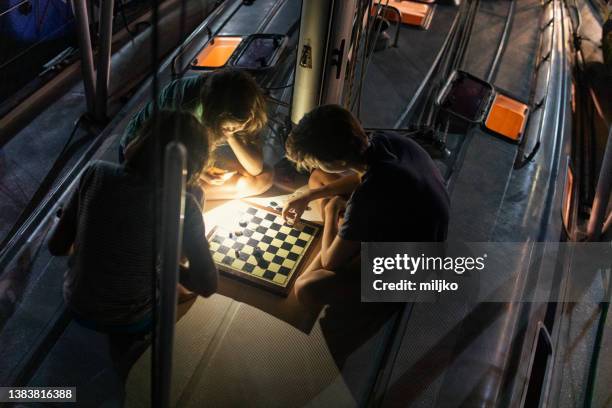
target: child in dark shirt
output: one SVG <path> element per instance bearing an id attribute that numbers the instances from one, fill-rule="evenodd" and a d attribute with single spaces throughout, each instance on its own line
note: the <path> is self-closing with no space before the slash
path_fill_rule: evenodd
<path id="1" fill-rule="evenodd" d="M 101 161 L 91 163 L 84 171 L 77 189 L 65 207 L 48 244 L 51 253 L 58 256 L 70 254 L 69 267 L 64 280 L 64 299 L 77 319 L 103 331 L 136 331 L 148 329 L 153 304 L 152 293 L 153 269 L 157 261 L 155 245 L 160 223 L 155 214 L 161 204 L 155 174 L 162 172 L 164 147 L 174 139 L 183 144 L 187 151 L 187 173 L 188 185 L 194 185 L 208 160 L 209 148 L 206 138 L 202 137 L 203 128 L 193 114 L 161 111 L 159 115 L 159 145 L 157 151 L 152 143 L 137 151 L 123 166 Z M 217 273 L 208 247 L 199 199 L 186 193 L 185 202 L 182 252 L 190 265 L 179 280 L 186 288 L 207 297 L 216 291 Z M 152 131 L 152 121 L 147 121 L 140 130 L 146 138 Z"/>
<path id="2" fill-rule="evenodd" d="M 295 196 L 284 206 L 283 215 L 290 223 L 299 219 L 309 202 L 315 201 L 319 203 L 324 222 L 321 253 L 296 282 L 295 286 L 299 301 L 310 303 L 328 303 L 342 296 L 358 295 L 359 273 L 346 271 L 348 263 L 357 269 L 361 242 L 432 242 L 445 240 L 448 226 L 449 198 L 443 181 L 435 165 L 427 153 L 411 139 L 392 134 L 375 133 L 368 137 L 356 118 L 348 111 L 338 105 L 324 105 L 316 108 L 305 116 L 290 134 L 286 143 L 287 156 L 299 166 L 312 171 L 308 190 Z"/>

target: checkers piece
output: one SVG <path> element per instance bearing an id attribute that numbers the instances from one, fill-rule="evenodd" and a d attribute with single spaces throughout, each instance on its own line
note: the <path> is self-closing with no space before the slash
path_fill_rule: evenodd
<path id="1" fill-rule="evenodd" d="M 239 220 L 239 226 L 245 228 L 243 227 L 247 227 L 249 220 L 249 219 L 246 215 Z"/>
<path id="2" fill-rule="evenodd" d="M 281 216 L 266 209 L 257 208 L 245 204 L 245 213 L 249 221 L 240 233 L 226 230 L 220 226 L 214 227 L 208 237 L 211 253 L 220 271 L 282 295 L 287 295 L 290 290 L 294 280 L 305 263 L 308 250 L 313 246 L 320 234 L 320 226 L 305 221 L 301 221 L 293 226 L 286 225 Z"/>

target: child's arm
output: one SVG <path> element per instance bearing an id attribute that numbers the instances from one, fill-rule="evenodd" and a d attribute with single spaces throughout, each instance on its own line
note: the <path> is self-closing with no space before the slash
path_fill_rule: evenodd
<path id="1" fill-rule="evenodd" d="M 249 174 L 256 176 L 262 173 L 264 167 L 262 147 L 260 143 L 246 143 L 242 141 L 234 135 L 232 135 L 227 138 L 229 145 L 240 163 Z"/>
<path id="2" fill-rule="evenodd" d="M 74 242 L 76 236 L 77 224 L 78 200 L 78 188 L 72 195 L 66 206 L 63 209 L 60 218 L 58 222 L 52 231 L 48 243 L 48 248 L 51 254 L 55 256 L 63 256 L 68 254 Z"/>
<path id="3" fill-rule="evenodd" d="M 195 199 L 187 199 L 185 213 L 185 220 L 183 240 L 183 252 L 189 262 L 189 266 L 185 274 L 181 274 L 181 283 L 190 290 L 207 297 L 215 293 L 217 286 L 218 274 L 210 252 L 208 243 L 206 239 L 202 215 L 199 205 L 195 204 Z"/>
<path id="4" fill-rule="evenodd" d="M 282 216 L 286 219 L 291 218 L 293 222 L 297 222 L 310 202 L 318 199 L 342 195 L 350 193 L 360 184 L 360 179 L 359 174 L 355 173 L 339 178 L 339 179 L 319 188 L 314 189 L 310 189 L 291 198 L 289 200 L 285 205 L 282 212 Z"/>
<path id="5" fill-rule="evenodd" d="M 216 292 L 218 281 L 218 276 L 216 268 L 211 256 L 208 244 L 206 240 L 194 239 L 185 239 L 183 243 L 184 252 L 189 262 L 189 266 L 185 274 L 181 276 L 181 283 L 190 290 L 195 292 L 205 297 L 210 296 Z"/>
<path id="6" fill-rule="evenodd" d="M 325 220 L 321 250 L 321 261 L 323 269 L 334 271 L 344 265 L 358 254 L 360 250 L 360 242 L 356 241 L 345 240 L 338 235 L 338 224 L 340 217 L 340 212 L 346 207 L 346 203 L 341 197 L 335 197 L 325 206 Z"/>

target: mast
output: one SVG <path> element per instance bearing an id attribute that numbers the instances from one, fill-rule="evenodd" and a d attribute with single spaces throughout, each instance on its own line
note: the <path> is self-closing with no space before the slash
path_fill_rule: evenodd
<path id="1" fill-rule="evenodd" d="M 303 116 L 317 106 L 323 104 L 340 103 L 342 99 L 342 94 L 346 71 L 348 50 L 350 46 L 350 39 L 356 8 L 357 0 L 303 0 L 302 8 L 295 77 L 295 83 L 292 104 L 291 121 L 296 124 Z"/>

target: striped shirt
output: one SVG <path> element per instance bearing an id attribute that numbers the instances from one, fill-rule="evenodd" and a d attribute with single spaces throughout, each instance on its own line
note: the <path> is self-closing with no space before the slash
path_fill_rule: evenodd
<path id="1" fill-rule="evenodd" d="M 146 182 L 138 175 L 122 166 L 100 161 L 91 164 L 84 172 L 77 190 L 65 208 L 62 217 L 69 217 L 75 220 L 75 236 L 73 252 L 69 261 L 70 269 L 65 273 L 64 288 L 64 298 L 69 307 L 79 316 L 102 325 L 125 325 L 137 323 L 147 318 L 152 308 L 152 278 L 155 259 L 154 246 L 154 236 L 157 226 L 154 215 L 155 190 L 151 184 Z M 194 197 L 188 194 L 185 203 L 184 240 L 206 240 L 201 208 Z"/>

